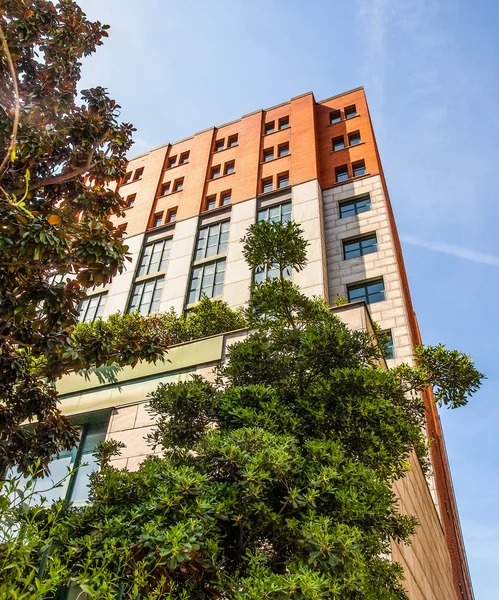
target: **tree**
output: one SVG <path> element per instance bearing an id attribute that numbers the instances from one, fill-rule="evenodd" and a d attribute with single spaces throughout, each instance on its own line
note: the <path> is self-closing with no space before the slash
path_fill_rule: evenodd
<path id="1" fill-rule="evenodd" d="M 148 458 L 136 473 L 110 467 L 110 457 L 121 450 L 119 443 L 105 442 L 99 451 L 101 470 L 92 476 L 91 504 L 83 509 L 68 509 L 52 532 L 52 556 L 55 563 L 95 598 L 113 598 L 121 591 L 128 597 L 183 599 L 285 600 L 291 597 L 301 600 L 338 599 L 403 600 L 402 568 L 388 559 L 390 540 L 407 543 L 416 527 L 415 518 L 398 514 L 392 483 L 406 473 L 408 457 L 414 448 L 424 464 L 427 443 L 423 431 L 425 409 L 419 393 L 434 373 L 448 373 L 457 366 L 454 360 L 441 371 L 437 364 L 407 367 L 402 372 L 377 367 L 381 352 L 368 333 L 349 331 L 321 299 L 308 299 L 285 277 L 286 269 L 304 267 L 306 245 L 296 224 L 254 224 L 245 239 L 245 254 L 252 269 L 264 264 L 278 267 L 280 277 L 255 285 L 248 313 L 252 329 L 247 338 L 231 347 L 226 364 L 221 365 L 214 384 L 196 376 L 191 381 L 160 385 L 150 398 L 151 411 L 156 417 L 156 427 L 149 441 L 163 449 L 163 456 Z M 459 395 L 473 393 L 481 377 L 470 361 L 460 361 Z M 437 384 L 455 399 L 452 380 L 439 376 Z M 45 531 L 59 504 L 37 520 Z"/>

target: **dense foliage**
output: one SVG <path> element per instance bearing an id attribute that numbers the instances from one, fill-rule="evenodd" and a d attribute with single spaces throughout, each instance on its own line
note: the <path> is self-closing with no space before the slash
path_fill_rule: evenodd
<path id="1" fill-rule="evenodd" d="M 21 558 L 10 582 L 20 595 L 36 587 L 33 572 L 50 538 L 50 576 L 54 590 L 64 577 L 72 577 L 93 598 L 141 597 L 168 600 L 220 599 L 249 600 L 322 600 L 396 600 L 405 599 L 400 566 L 389 561 L 390 540 L 408 543 L 416 527 L 415 518 L 398 514 L 392 483 L 405 474 L 410 453 L 415 446 L 424 459 L 424 406 L 417 390 L 438 367 L 405 368 L 403 375 L 380 367 L 380 351 L 369 334 L 349 331 L 321 300 L 308 299 L 282 275 L 287 267 L 302 268 L 306 245 L 297 224 L 273 225 L 270 244 L 268 224 L 253 225 L 245 241 L 245 252 L 253 269 L 268 259 L 280 269 L 281 277 L 256 285 L 248 311 L 253 333 L 233 346 L 213 383 L 196 376 L 187 382 L 160 385 L 148 400 L 157 424 L 150 437 L 151 444 L 162 449 L 162 456 L 149 457 L 135 473 L 113 468 L 109 459 L 120 452 L 120 444 L 109 440 L 99 450 L 101 470 L 92 476 L 91 505 L 80 510 L 56 506 L 35 515 L 28 509 L 22 519 L 31 533 L 30 552 L 17 539 L 7 545 L 11 558 L 18 553 Z M 458 385 L 477 374 L 469 361 Z M 268 256 L 261 254 L 261 232 L 268 242 Z M 452 380 L 444 383 L 452 398 Z M 275 252 L 280 244 L 289 246 L 286 251 Z"/>

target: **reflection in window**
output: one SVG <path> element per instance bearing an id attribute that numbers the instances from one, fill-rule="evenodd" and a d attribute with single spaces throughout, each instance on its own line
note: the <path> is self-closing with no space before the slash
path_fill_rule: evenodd
<path id="1" fill-rule="evenodd" d="M 230 221 L 225 221 L 201 229 L 199 231 L 195 257 L 195 261 L 225 253 L 227 249 Z"/>
<path id="2" fill-rule="evenodd" d="M 168 238 L 145 246 L 143 252 L 138 274 L 138 277 L 165 270 L 167 265 L 172 243 L 172 238 Z"/>
<path id="3" fill-rule="evenodd" d="M 79 308 L 79 315 L 78 320 L 81 322 L 92 322 L 102 316 L 107 298 L 108 292 L 103 292 L 103 293 L 90 296 L 82 301 Z"/>
<path id="4" fill-rule="evenodd" d="M 133 290 L 129 308 L 129 313 L 137 310 L 143 315 L 151 313 L 159 308 L 164 281 L 164 276 L 146 280 L 135 284 Z"/>
<path id="5" fill-rule="evenodd" d="M 188 300 L 188 304 L 194 303 L 200 300 L 204 295 L 210 298 L 218 297 L 222 295 L 225 272 L 225 259 L 219 259 L 219 260 L 199 265 L 193 268 L 189 289 Z"/>

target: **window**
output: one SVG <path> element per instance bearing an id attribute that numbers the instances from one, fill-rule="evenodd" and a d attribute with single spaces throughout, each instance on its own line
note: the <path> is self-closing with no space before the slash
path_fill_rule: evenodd
<path id="1" fill-rule="evenodd" d="M 335 170 L 335 176 L 336 182 L 340 182 L 348 180 L 349 178 L 347 165 L 342 165 L 344 166 L 337 167 Z"/>
<path id="2" fill-rule="evenodd" d="M 361 138 L 359 130 L 348 134 L 349 144 L 351 146 L 357 145 L 361 143 Z"/>
<path id="3" fill-rule="evenodd" d="M 177 156 L 176 155 L 169 158 L 167 164 L 167 168 L 173 168 L 176 164 L 177 160 Z"/>
<path id="4" fill-rule="evenodd" d="M 161 188 L 160 195 L 163 196 L 168 194 L 170 190 L 170 182 L 162 184 Z"/>
<path id="5" fill-rule="evenodd" d="M 277 205 L 260 209 L 257 215 L 257 221 L 282 222 L 287 222 L 291 220 L 291 201 Z M 271 279 L 279 276 L 279 270 L 277 266 L 273 266 L 269 267 L 262 265 L 255 269 L 254 280 L 257 283 L 261 283 L 267 279 Z M 285 269 L 284 277 L 291 278 L 291 267 Z"/>
<path id="6" fill-rule="evenodd" d="M 238 145 L 238 135 L 236 134 L 231 136 L 228 139 L 228 147 L 230 148 L 234 147 Z"/>
<path id="7" fill-rule="evenodd" d="M 278 176 L 277 180 L 278 182 L 278 186 L 277 186 L 279 189 L 282 188 L 289 186 L 289 173 L 287 172 L 279 175 Z"/>
<path id="8" fill-rule="evenodd" d="M 221 197 L 221 205 L 224 206 L 229 205 L 231 202 L 231 192 L 229 191 L 227 192 L 222 192 Z"/>
<path id="9" fill-rule="evenodd" d="M 343 135 L 335 138 L 334 137 L 332 141 L 333 151 L 337 151 L 345 148 L 344 139 Z"/>
<path id="10" fill-rule="evenodd" d="M 287 202 L 280 204 L 265 208 L 259 209 L 257 216 L 257 221 L 259 222 L 264 220 L 272 222 L 286 222 L 291 220 L 291 202 Z"/>
<path id="11" fill-rule="evenodd" d="M 344 257 L 346 260 L 366 255 L 372 253 L 377 252 L 377 241 L 376 234 L 373 233 L 366 236 L 354 239 L 343 241 L 343 245 Z"/>
<path id="12" fill-rule="evenodd" d="M 99 442 L 105 440 L 108 423 L 107 419 L 102 422 L 84 425 L 79 428 L 79 441 L 70 451 L 62 451 L 49 462 L 49 475 L 42 478 L 35 479 L 29 491 L 37 493 L 31 498 L 33 505 L 42 504 L 41 498 L 44 497 L 47 505 L 60 499 L 70 502 L 76 506 L 85 505 L 89 495 L 89 475 L 98 469 L 97 460 L 93 455 Z M 68 477 L 68 469 L 74 472 Z M 61 486 L 53 487 L 62 480 Z M 94 420 L 102 420 L 102 414 L 99 418 Z"/>
<path id="13" fill-rule="evenodd" d="M 285 143 L 278 146 L 278 156 L 281 157 L 289 155 L 289 143 Z"/>
<path id="14" fill-rule="evenodd" d="M 167 214 L 167 221 L 168 223 L 172 223 L 176 221 L 177 210 L 175 207 L 174 209 L 170 209 Z"/>
<path id="15" fill-rule="evenodd" d="M 348 119 L 358 116 L 355 105 L 350 105 L 352 106 L 345 107 L 344 111 L 345 113 L 345 118 Z"/>
<path id="16" fill-rule="evenodd" d="M 163 219 L 163 212 L 154 215 L 153 222 L 153 227 L 158 227 L 162 225 Z"/>
<path id="17" fill-rule="evenodd" d="M 221 170 L 219 165 L 211 168 L 211 179 L 219 178 Z"/>
<path id="18" fill-rule="evenodd" d="M 215 208 L 216 206 L 216 196 L 211 196 L 206 199 L 206 210 L 211 210 Z"/>
<path id="19" fill-rule="evenodd" d="M 274 152 L 273 148 L 268 149 L 264 150 L 263 159 L 265 163 L 274 159 Z"/>
<path id="20" fill-rule="evenodd" d="M 280 118 L 278 123 L 279 125 L 279 130 L 281 130 L 286 129 L 290 127 L 289 118 L 289 116 L 285 116 L 287 117 Z"/>
<path id="21" fill-rule="evenodd" d="M 381 332 L 384 337 L 385 344 L 383 349 L 384 351 L 384 355 L 385 359 L 391 359 L 395 358 L 394 344 L 391 330 L 388 330 Z"/>
<path id="22" fill-rule="evenodd" d="M 199 230 L 196 250 L 195 261 L 201 260 L 227 252 L 228 236 L 229 228 L 230 224 L 229 221 L 224 221 L 201 229 Z"/>
<path id="23" fill-rule="evenodd" d="M 179 165 L 180 164 L 185 164 L 189 162 L 189 152 L 185 152 L 180 155 Z"/>
<path id="24" fill-rule="evenodd" d="M 268 178 L 263 180 L 262 181 L 262 193 L 264 193 L 272 191 L 273 187 L 272 178 Z"/>
<path id="25" fill-rule="evenodd" d="M 182 191 L 183 187 L 183 178 L 176 180 L 174 183 L 173 191 L 176 192 Z"/>
<path id="26" fill-rule="evenodd" d="M 144 170 L 143 166 L 142 168 L 140 168 L 135 171 L 134 180 L 135 181 L 140 180 L 142 177 Z"/>
<path id="27" fill-rule="evenodd" d="M 136 194 L 131 194 L 133 195 L 129 195 L 126 199 L 126 209 L 131 208 L 133 207 L 135 202 Z"/>
<path id="28" fill-rule="evenodd" d="M 265 123 L 265 133 L 266 135 L 274 132 L 275 130 L 275 121 L 270 121 L 272 122 Z"/>
<path id="29" fill-rule="evenodd" d="M 348 298 L 349 302 L 362 301 L 362 300 L 369 304 L 385 300 L 385 291 L 383 279 L 379 279 L 371 282 L 361 284 L 351 285 L 347 287 L 348 293 Z"/>
<path id="30" fill-rule="evenodd" d="M 215 153 L 224 149 L 224 139 L 220 139 L 222 140 L 216 140 L 215 143 Z"/>
<path id="31" fill-rule="evenodd" d="M 205 295 L 210 298 L 222 296 L 225 271 L 225 258 L 193 267 L 189 289 L 188 298 L 188 304 L 194 303 L 200 300 Z"/>
<path id="32" fill-rule="evenodd" d="M 162 290 L 164 282 L 164 276 L 145 280 L 134 284 L 133 290 L 129 308 L 129 313 L 137 310 L 143 315 L 151 313 L 159 308 Z"/>
<path id="33" fill-rule="evenodd" d="M 340 122 L 342 119 L 340 110 L 334 110 L 329 113 L 330 118 L 330 124 L 332 124 Z"/>
<path id="34" fill-rule="evenodd" d="M 353 172 L 353 176 L 356 177 L 361 176 L 366 174 L 366 170 L 364 160 L 362 160 L 352 164 Z"/>
<path id="35" fill-rule="evenodd" d="M 225 163 L 224 174 L 226 175 L 233 174 L 235 171 L 235 161 L 230 161 L 232 162 Z"/>
<path id="36" fill-rule="evenodd" d="M 123 178 L 122 184 L 126 184 L 130 182 L 132 177 L 132 172 L 127 172 Z"/>
<path id="37" fill-rule="evenodd" d="M 340 218 L 344 218 L 362 213 L 371 210 L 371 202 L 370 197 L 368 194 L 367 196 L 363 196 L 342 202 L 339 206 L 340 210 Z"/>
<path id="38" fill-rule="evenodd" d="M 172 238 L 167 238 L 154 243 L 149 244 L 144 247 L 137 277 L 156 273 L 165 270 L 168 262 L 172 244 Z"/>
<path id="39" fill-rule="evenodd" d="M 88 323 L 94 322 L 97 319 L 102 316 L 107 298 L 107 291 L 99 294 L 95 294 L 84 299 L 80 304 L 79 309 L 78 307 L 79 314 L 78 318 L 79 322 Z"/>

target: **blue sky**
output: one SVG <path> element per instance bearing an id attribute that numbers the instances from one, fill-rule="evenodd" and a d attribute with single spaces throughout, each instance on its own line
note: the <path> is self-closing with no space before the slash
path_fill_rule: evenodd
<path id="1" fill-rule="evenodd" d="M 122 116 L 137 127 L 134 155 L 164 143 L 180 139 L 209 126 L 222 124 L 254 110 L 269 107 L 312 89 L 317 101 L 360 85 L 365 86 L 401 239 L 415 307 L 425 343 L 443 343 L 471 354 L 488 379 L 467 407 L 441 414 L 474 587 L 477 600 L 494 600 L 498 598 L 496 573 L 499 569 L 499 524 L 498 397 L 499 387 L 495 354 L 499 332 L 497 299 L 499 295 L 499 186 L 498 35 L 499 3 L 486 0 L 337 0 L 321 1 L 233 0 L 173 2 L 169 0 L 79 0 L 89 16 L 111 25 L 110 37 L 97 53 L 85 61 L 83 86 L 104 85 L 123 107 Z"/>

